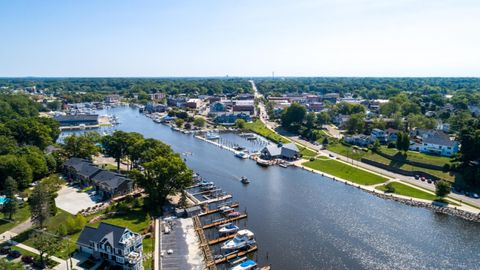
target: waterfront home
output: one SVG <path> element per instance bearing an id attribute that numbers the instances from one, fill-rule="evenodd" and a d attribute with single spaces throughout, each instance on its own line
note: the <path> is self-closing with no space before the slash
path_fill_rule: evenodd
<path id="1" fill-rule="evenodd" d="M 132 181 L 128 178 L 121 174 L 116 173 L 101 169 L 89 161 L 84 159 L 73 157 L 64 162 L 63 170 L 66 179 L 70 182 L 78 183 L 82 186 L 87 186 L 92 185 L 98 194 L 99 194 L 106 199 L 130 193 L 132 189 Z"/>
<path id="2" fill-rule="evenodd" d="M 181 96 L 179 97 L 169 96 L 167 99 L 167 105 L 170 106 L 181 108 L 186 106 L 185 105 L 187 100 L 185 97 Z"/>
<path id="3" fill-rule="evenodd" d="M 109 171 L 103 170 L 94 175 L 91 179 L 92 184 L 97 193 L 101 196 L 106 199 L 127 194 L 132 191 L 132 181 L 123 175 Z"/>
<path id="4" fill-rule="evenodd" d="M 58 115 L 53 118 L 60 123 L 60 126 L 78 126 L 83 124 L 84 125 L 98 125 L 98 115 L 96 114 L 90 114 L 86 115 Z"/>
<path id="5" fill-rule="evenodd" d="M 91 256 L 97 260 L 104 260 L 112 265 L 124 270 L 138 270 L 143 269 L 142 261 L 143 259 L 143 252 L 142 237 L 140 234 L 133 232 L 127 228 L 114 225 L 107 223 L 101 222 L 97 228 L 86 226 L 82 231 L 76 243 L 78 247 L 78 252 Z"/>
<path id="6" fill-rule="evenodd" d="M 65 176 L 68 181 L 73 182 L 77 182 L 84 186 L 89 185 L 93 176 L 98 173 L 101 169 L 97 167 L 91 162 L 87 160 L 79 158 L 74 157 L 65 161 L 63 167 L 63 171 Z"/>
<path id="7" fill-rule="evenodd" d="M 372 129 L 371 134 L 373 140 L 379 140 L 380 143 L 386 143 L 387 141 L 387 134 L 382 130 L 377 128 L 373 128 L 375 129 Z"/>
<path id="8" fill-rule="evenodd" d="M 354 145 L 360 146 L 362 147 L 366 147 L 374 142 L 376 140 L 371 136 L 369 136 L 361 134 L 360 135 L 346 136 L 344 137 L 344 141 L 349 144 Z"/>
<path id="9" fill-rule="evenodd" d="M 276 145 L 272 144 L 265 146 L 261 151 L 261 155 L 263 159 L 274 159 L 279 158 L 289 160 L 294 160 L 299 158 L 300 156 L 300 152 L 296 145 L 293 143 L 289 143 L 284 145 L 280 144 Z"/>
<path id="10" fill-rule="evenodd" d="M 153 102 L 150 102 L 146 104 L 145 109 L 148 113 L 159 112 L 165 112 L 167 108 L 167 106 L 165 104 Z"/>
<path id="11" fill-rule="evenodd" d="M 439 155 L 448 157 L 453 155 L 458 152 L 459 148 L 459 142 L 451 139 L 448 134 L 444 133 L 443 131 L 437 130 L 416 129 L 410 132 L 411 138 L 416 142 L 410 146 L 410 150 L 418 151 L 423 153 Z"/>
<path id="12" fill-rule="evenodd" d="M 243 113 L 235 114 L 232 113 L 228 114 L 218 115 L 214 120 L 215 123 L 225 125 L 234 125 L 237 119 L 242 119 L 246 121 L 247 122 L 251 122 L 252 120 L 252 118 L 248 115 Z"/>

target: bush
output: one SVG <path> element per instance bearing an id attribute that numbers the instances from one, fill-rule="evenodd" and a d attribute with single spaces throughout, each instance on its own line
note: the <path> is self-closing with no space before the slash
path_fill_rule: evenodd
<path id="1" fill-rule="evenodd" d="M 315 159 L 316 158 L 312 157 L 308 160 L 311 161 L 315 161 Z"/>
<path id="2" fill-rule="evenodd" d="M 392 183 L 387 183 L 385 186 L 386 190 L 384 191 L 387 193 L 393 193 L 395 192 L 395 188 Z"/>
<path id="3" fill-rule="evenodd" d="M 442 168 L 443 172 L 447 172 L 450 171 L 451 167 L 450 164 L 447 163 L 443 165 L 443 170 Z"/>

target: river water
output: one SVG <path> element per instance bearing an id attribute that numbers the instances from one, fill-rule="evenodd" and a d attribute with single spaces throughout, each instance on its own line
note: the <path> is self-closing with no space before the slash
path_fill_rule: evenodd
<path id="1" fill-rule="evenodd" d="M 378 198 L 355 188 L 297 168 L 260 167 L 250 160 L 242 160 L 234 157 L 233 153 L 188 135 L 173 131 L 169 127 L 156 123 L 129 107 L 118 107 L 110 110 L 106 113 L 118 115 L 121 123 L 115 128 L 127 131 L 134 131 L 160 140 L 168 144 L 177 152 L 192 152 L 186 157 L 188 166 L 205 178 L 233 195 L 235 201 L 240 201 L 240 209 L 249 212 L 246 226 L 255 233 L 259 248 L 257 256 L 260 265 L 271 264 L 273 269 L 480 269 L 480 224 L 466 221 L 455 217 L 435 213 L 428 209 L 410 207 L 399 203 Z M 251 181 L 250 185 L 244 186 L 237 180 L 243 175 L 248 177 Z"/>

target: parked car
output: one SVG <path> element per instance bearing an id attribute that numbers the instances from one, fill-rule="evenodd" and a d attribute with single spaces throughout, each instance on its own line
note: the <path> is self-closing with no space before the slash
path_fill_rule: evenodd
<path id="1" fill-rule="evenodd" d="M 476 199 L 480 198 L 480 197 L 477 193 L 473 193 L 472 196 L 472 197 Z"/>
<path id="2" fill-rule="evenodd" d="M 432 182 L 432 180 L 431 179 L 427 179 L 427 183 L 431 184 Z"/>
<path id="3" fill-rule="evenodd" d="M 421 181 L 425 181 L 426 179 L 426 178 L 422 176 L 421 178 L 420 176 L 420 179 Z"/>
<path id="4" fill-rule="evenodd" d="M 417 180 L 421 177 L 418 175 L 416 175 L 413 177 Z"/>
<path id="5" fill-rule="evenodd" d="M 9 253 L 11 251 L 11 247 L 9 246 L 5 246 L 0 249 L 0 254 L 4 255 Z"/>
<path id="6" fill-rule="evenodd" d="M 334 158 L 335 156 L 333 154 L 329 154 L 329 157 Z"/>
<path id="7" fill-rule="evenodd" d="M 24 255 L 21 259 L 22 261 L 23 262 L 27 264 L 32 264 L 34 262 L 34 258 L 31 256 Z"/>
<path id="8" fill-rule="evenodd" d="M 17 258 L 21 256 L 21 252 L 20 252 L 17 250 L 11 250 L 8 255 L 9 257 L 13 258 Z"/>

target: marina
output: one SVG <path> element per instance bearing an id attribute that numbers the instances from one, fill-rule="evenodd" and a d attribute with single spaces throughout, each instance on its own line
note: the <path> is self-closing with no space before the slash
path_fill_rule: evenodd
<path id="1" fill-rule="evenodd" d="M 354 187 L 292 166 L 285 168 L 278 166 L 271 166 L 267 169 L 257 165 L 252 161 L 236 158 L 232 144 L 231 150 L 195 137 L 175 131 L 164 125 L 157 124 L 134 109 L 127 107 L 111 108 L 108 113 L 117 115 L 121 123 L 111 128 L 101 127 L 100 132 L 116 129 L 139 132 L 146 136 L 159 139 L 171 146 L 178 153 L 192 153 L 185 156 L 187 165 L 206 179 L 229 191 L 240 205 L 239 210 L 248 209 L 248 217 L 237 221 L 253 231 L 261 248 L 256 251 L 256 262 L 260 265 L 270 265 L 274 269 L 314 269 L 318 268 L 353 269 L 377 268 L 390 269 L 400 266 L 411 269 L 476 269 L 478 265 L 478 255 L 476 251 L 480 240 L 480 224 L 432 211 L 428 209 L 413 207 L 373 196 Z M 228 202 L 227 196 L 209 200 L 212 204 L 211 209 L 216 209 L 215 205 Z M 208 237 L 216 237 L 216 227 L 204 231 Z M 252 180 L 249 185 L 242 185 L 239 179 L 242 175 Z M 221 218 L 217 214 L 200 217 L 209 221 Z M 204 244 L 210 250 L 206 237 Z M 445 243 L 449 243 L 449 249 L 444 249 Z M 240 137 L 239 141 L 248 141 Z M 287 233 L 295 230 L 295 234 Z"/>

